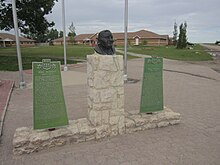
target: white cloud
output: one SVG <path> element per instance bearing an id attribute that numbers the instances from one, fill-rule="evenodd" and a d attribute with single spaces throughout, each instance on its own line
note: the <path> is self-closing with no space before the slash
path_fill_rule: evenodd
<path id="1" fill-rule="evenodd" d="M 129 31 L 133 31 L 142 29 L 146 29 L 161 34 L 167 34 L 172 36 L 174 20 L 179 24 L 186 21 L 188 25 L 187 32 L 188 30 L 188 37 L 191 42 L 213 42 L 220 39 L 220 18 L 219 20 L 220 12 L 219 8 L 220 4 L 220 0 L 174 0 L 129 0 Z M 67 30 L 72 21 L 76 27 L 76 31 L 78 34 L 83 33 L 93 33 L 105 29 L 109 29 L 115 32 L 123 32 L 124 14 L 124 0 L 113 0 L 109 1 L 97 0 L 81 0 L 79 1 L 65 0 L 66 12 L 66 24 Z M 52 20 L 56 23 L 56 28 L 60 30 L 62 29 L 61 11 L 61 3 L 60 1 L 54 6 L 53 13 L 47 19 Z"/>

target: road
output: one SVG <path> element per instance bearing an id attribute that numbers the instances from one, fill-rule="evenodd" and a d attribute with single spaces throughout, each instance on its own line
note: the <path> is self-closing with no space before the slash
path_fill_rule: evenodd
<path id="1" fill-rule="evenodd" d="M 212 55 L 214 59 L 219 60 L 220 60 L 220 45 L 214 45 L 206 44 L 202 44 L 200 45 L 204 47 L 208 50 L 206 51 L 208 52 Z"/>
<path id="2" fill-rule="evenodd" d="M 207 48 L 207 49 L 216 51 L 220 51 L 220 45 L 216 45 L 204 44 L 199 44 L 202 46 Z"/>
<path id="3" fill-rule="evenodd" d="M 201 65 L 203 66 L 206 66 L 219 73 L 220 73 L 220 45 L 216 45 L 204 44 L 199 44 L 204 47 L 205 47 L 207 52 L 209 52 L 212 56 L 213 60 L 209 61 L 190 61 L 187 63 Z"/>

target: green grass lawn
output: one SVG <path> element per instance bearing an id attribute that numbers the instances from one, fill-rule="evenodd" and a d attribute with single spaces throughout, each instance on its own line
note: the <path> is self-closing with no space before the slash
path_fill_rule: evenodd
<path id="1" fill-rule="evenodd" d="M 19 67 L 18 69 L 18 61 L 16 56 L 0 56 L 0 70 L 9 71 L 18 71 Z M 44 59 L 47 57 L 22 57 L 22 65 L 24 70 L 31 69 L 32 67 L 32 62 L 41 62 L 43 58 Z M 60 61 L 62 65 L 64 61 L 65 60 L 61 60 L 61 58 L 56 58 L 52 57 L 54 58 L 49 58 L 53 61 Z M 72 64 L 77 62 L 73 60 L 67 60 L 67 64 Z"/>
<path id="2" fill-rule="evenodd" d="M 42 59 L 48 58 L 52 60 L 53 61 L 61 61 L 61 64 L 63 64 L 64 53 L 62 52 L 64 51 L 62 46 L 43 46 L 39 47 L 22 47 L 21 50 L 23 69 L 31 69 L 32 67 L 32 62 L 38 62 L 42 61 Z M 18 70 L 18 64 L 16 51 L 16 47 L 8 47 L 6 48 L 0 48 L 0 70 L 3 70 L 14 71 Z M 67 46 L 67 64 L 77 63 L 74 59 L 80 59 L 84 60 L 86 59 L 86 55 L 95 53 L 92 47 L 81 45 L 77 45 L 72 46 Z"/>
<path id="3" fill-rule="evenodd" d="M 177 60 L 190 61 L 201 61 L 212 60 L 212 57 L 206 52 L 205 52 L 203 47 L 199 45 L 196 45 L 192 48 L 194 49 L 177 49 L 173 46 L 161 46 L 157 47 L 149 46 L 133 46 L 128 48 L 128 51 L 131 52 L 135 53 L 142 54 L 150 55 L 154 57 L 160 57 Z"/>
<path id="4" fill-rule="evenodd" d="M 161 46 L 157 47 L 145 46 L 133 46 L 128 48 L 128 51 L 140 54 L 144 54 L 171 59 L 189 61 L 197 61 L 212 60 L 211 56 L 206 52 L 205 52 L 203 46 L 195 45 L 192 50 L 188 49 L 177 49 L 173 46 Z M 22 47 L 21 52 L 23 67 L 25 69 L 31 69 L 33 61 L 37 62 L 42 61 L 43 58 L 49 58 L 53 61 L 59 61 L 63 62 L 63 46 L 42 46 L 40 47 Z M 16 51 L 16 47 L 9 47 L 7 48 L 0 48 L 0 70 L 6 70 L 13 71 L 18 70 L 17 58 Z M 67 64 L 75 63 L 74 59 L 79 59 L 86 60 L 86 55 L 93 54 L 94 52 L 93 48 L 88 46 L 82 45 L 67 45 Z M 128 59 L 135 58 L 128 55 Z M 123 49 L 123 47 L 120 48 Z"/>
<path id="5" fill-rule="evenodd" d="M 41 46 L 39 47 L 21 47 L 21 53 L 22 57 L 52 57 L 50 58 L 54 57 L 63 58 L 63 51 L 64 51 L 62 46 Z M 79 59 L 86 59 L 86 55 L 91 54 L 94 52 L 93 48 L 88 46 L 80 45 L 74 45 L 72 46 L 67 46 L 67 51 L 66 49 L 67 54 L 67 58 L 71 58 L 70 59 L 74 58 Z M 14 47 L 9 47 L 5 48 L 0 48 L 0 56 L 16 56 L 16 48 Z"/>

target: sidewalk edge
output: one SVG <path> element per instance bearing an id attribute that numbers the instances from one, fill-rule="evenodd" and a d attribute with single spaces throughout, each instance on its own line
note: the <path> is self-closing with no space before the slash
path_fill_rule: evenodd
<path id="1" fill-rule="evenodd" d="M 4 120 L 6 113 L 9 101 L 10 101 L 11 94 L 15 83 L 13 80 L 12 82 L 9 93 L 7 97 L 6 105 L 5 106 L 1 117 L 0 124 L 0 138 L 2 135 L 3 128 Z"/>

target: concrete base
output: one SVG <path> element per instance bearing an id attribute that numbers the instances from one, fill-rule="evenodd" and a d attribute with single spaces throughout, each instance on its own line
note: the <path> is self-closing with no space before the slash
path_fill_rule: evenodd
<path id="1" fill-rule="evenodd" d="M 68 71 L 68 67 L 66 66 L 64 66 L 64 71 Z"/>
<path id="2" fill-rule="evenodd" d="M 62 146 L 68 144 L 77 143 L 100 139 L 117 135 L 150 129 L 159 127 L 163 127 L 180 123 L 180 114 L 176 113 L 166 107 L 163 111 L 157 112 L 150 114 L 132 114 L 126 113 L 118 118 L 119 124 L 115 125 L 109 125 L 93 126 L 87 118 L 83 118 L 76 120 L 69 121 L 69 125 L 61 128 L 57 128 L 57 129 L 53 131 L 43 130 L 33 130 L 32 128 L 24 127 L 16 129 L 14 136 L 13 143 L 13 151 L 15 155 L 27 154 L 50 148 L 57 146 Z M 120 123 L 120 121 L 125 121 L 123 122 Z M 121 120 L 119 119 L 124 118 Z"/>

